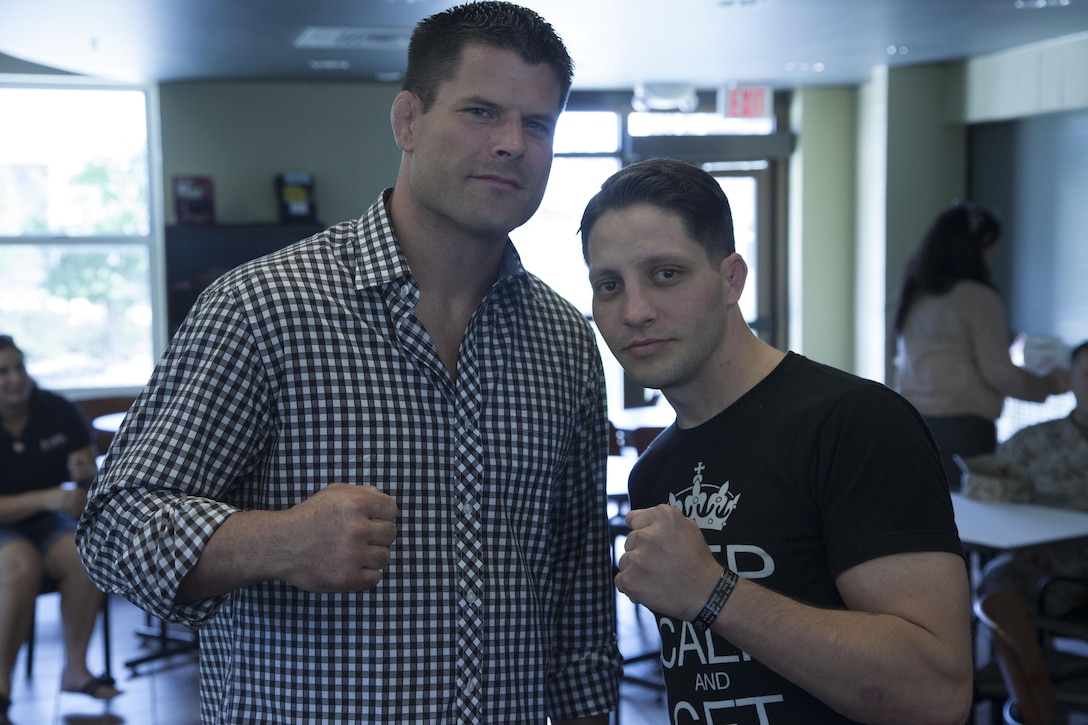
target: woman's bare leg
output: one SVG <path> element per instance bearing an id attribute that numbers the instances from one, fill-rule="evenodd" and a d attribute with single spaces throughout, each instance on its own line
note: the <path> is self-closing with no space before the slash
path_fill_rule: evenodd
<path id="1" fill-rule="evenodd" d="M 61 602 L 61 618 L 64 630 L 65 660 L 61 681 L 62 690 L 73 692 L 82 692 L 98 699 L 107 699 L 120 693 L 110 685 L 100 684 L 89 691 L 85 689 L 96 677 L 88 670 L 86 662 L 88 645 L 99 613 L 104 601 L 104 594 L 95 587 L 86 574 L 76 550 L 73 534 L 69 533 L 56 541 L 45 554 L 45 569 L 48 576 L 57 581 Z"/>

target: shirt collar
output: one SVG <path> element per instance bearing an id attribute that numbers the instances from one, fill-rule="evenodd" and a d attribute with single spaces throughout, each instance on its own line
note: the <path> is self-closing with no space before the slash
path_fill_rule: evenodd
<path id="1" fill-rule="evenodd" d="M 387 283 L 412 278 L 411 271 L 398 243 L 386 209 L 386 202 L 392 189 L 385 190 L 364 214 L 355 222 L 358 241 L 358 263 L 356 267 L 356 288 L 361 289 L 380 286 Z M 507 238 L 499 268 L 496 286 L 504 286 L 519 280 L 527 281 L 528 275 L 512 242 Z"/>

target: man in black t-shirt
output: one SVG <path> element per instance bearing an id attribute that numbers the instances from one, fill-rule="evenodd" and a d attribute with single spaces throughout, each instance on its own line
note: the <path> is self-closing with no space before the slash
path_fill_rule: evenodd
<path id="1" fill-rule="evenodd" d="M 593 292 L 593 318 L 610 348 L 634 380 L 662 392 L 677 411 L 677 420 L 644 453 L 630 477 L 629 534 L 616 579 L 618 589 L 657 613 L 663 643 L 662 658 L 672 723 L 737 723 L 964 722 L 972 699 L 969 580 L 936 447 L 916 410 L 890 389 L 763 344 L 748 328 L 738 306 L 748 267 L 735 251 L 729 203 L 714 178 L 695 167 L 669 160 L 651 160 L 628 167 L 607 180 L 585 211 L 580 229 Z"/>

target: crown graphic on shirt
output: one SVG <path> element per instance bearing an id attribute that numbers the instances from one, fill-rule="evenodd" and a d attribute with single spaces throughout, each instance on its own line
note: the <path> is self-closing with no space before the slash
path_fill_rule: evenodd
<path id="1" fill-rule="evenodd" d="M 700 461 L 696 468 L 692 486 L 676 494 L 670 494 L 668 502 L 696 522 L 700 529 L 723 530 L 729 517 L 739 503 L 740 493 L 734 494 L 729 491 L 729 481 L 725 482 L 719 486 L 704 483 L 702 473 L 705 467 Z"/>

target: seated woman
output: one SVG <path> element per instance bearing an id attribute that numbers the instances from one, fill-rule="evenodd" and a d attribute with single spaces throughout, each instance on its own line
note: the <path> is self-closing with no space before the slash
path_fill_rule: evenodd
<path id="1" fill-rule="evenodd" d="M 985 500 L 1006 500 L 1088 511 L 1088 341 L 1072 350 L 1069 377 L 1076 404 L 1069 416 L 1024 428 L 999 446 L 995 454 L 962 458 L 965 493 L 970 497 Z M 980 595 L 1003 588 L 1013 588 L 1020 592 L 1034 614 L 1040 579 L 1049 576 L 1088 580 L 1088 544 L 1081 540 L 1036 547 L 998 556 L 986 566 L 979 588 Z M 1048 597 L 1048 614 L 1059 615 L 1088 605 L 1088 585 L 1054 587 Z"/>
<path id="2" fill-rule="evenodd" d="M 44 580 L 54 581 L 60 593 L 66 655 L 61 680 L 61 689 L 105 700 L 120 694 L 110 680 L 92 675 L 86 665 L 87 646 L 105 596 L 87 578 L 74 544 L 75 524 L 85 505 L 86 493 L 84 486 L 61 486 L 67 481 L 88 485 L 96 473 L 95 452 L 84 420 L 75 407 L 61 397 L 37 388 L 28 376 L 21 351 L 10 336 L 0 334 L 0 725 L 8 722 L 6 712 L 10 702 L 12 673 L 20 646 L 28 637 L 31 613 Z"/>

